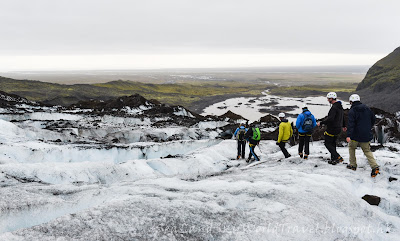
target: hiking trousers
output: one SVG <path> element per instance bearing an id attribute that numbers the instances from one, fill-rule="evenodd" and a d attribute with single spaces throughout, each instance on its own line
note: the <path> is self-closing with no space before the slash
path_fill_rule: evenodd
<path id="1" fill-rule="evenodd" d="M 255 159 L 255 161 L 259 161 L 260 160 L 259 158 L 255 153 L 255 149 L 256 145 L 250 144 L 249 143 L 250 152 L 248 158 L 249 161 L 253 155 Z"/>
<path id="2" fill-rule="evenodd" d="M 352 166 L 357 167 L 356 159 L 356 155 L 355 155 L 357 147 L 360 146 L 365 156 L 367 157 L 369 165 L 373 169 L 377 167 L 379 167 L 378 166 L 371 150 L 370 149 L 370 142 L 359 142 L 352 140 L 351 140 L 349 144 L 349 148 L 350 164 Z"/>
<path id="3" fill-rule="evenodd" d="M 239 141 L 238 139 L 237 144 L 237 156 L 240 156 L 241 158 L 245 158 L 245 151 L 246 143 L 245 139 L 244 141 Z"/>
<path id="4" fill-rule="evenodd" d="M 325 141 L 324 143 L 329 152 L 330 152 L 331 156 L 331 160 L 336 160 L 338 159 L 340 155 L 336 150 L 336 146 L 337 136 L 331 135 L 327 135 L 325 131 L 324 135 Z"/>
<path id="5" fill-rule="evenodd" d="M 283 153 L 285 157 L 286 158 L 290 157 L 290 155 L 285 147 L 286 142 L 280 142 L 278 145 Z"/>
<path id="6" fill-rule="evenodd" d="M 299 153 L 303 153 L 303 149 L 304 147 L 304 152 L 308 157 L 309 153 L 309 145 L 311 137 L 311 134 L 299 134 L 299 146 L 298 151 Z"/>

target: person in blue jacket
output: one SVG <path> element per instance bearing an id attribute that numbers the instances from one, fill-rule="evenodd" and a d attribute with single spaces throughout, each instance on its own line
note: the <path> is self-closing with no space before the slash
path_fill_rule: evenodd
<path id="1" fill-rule="evenodd" d="M 370 108 L 360 102 L 360 95 L 354 94 L 350 96 L 349 100 L 352 106 L 351 107 L 348 114 L 348 121 L 347 136 L 346 140 L 349 144 L 349 148 L 350 164 L 346 167 L 355 171 L 357 167 L 355 151 L 358 145 L 360 146 L 368 160 L 370 166 L 372 170 L 371 177 L 375 177 L 379 172 L 379 167 L 376 161 L 370 148 L 370 142 L 373 138 L 372 130 L 371 130 L 375 122 L 376 118 L 374 114 L 370 109 Z"/>
<path id="2" fill-rule="evenodd" d="M 302 113 L 298 115 L 296 122 L 296 126 L 298 130 L 299 134 L 299 146 L 298 150 L 300 158 L 308 159 L 309 153 L 309 144 L 313 130 L 316 126 L 317 125 L 315 117 L 314 117 L 308 109 L 308 107 L 304 104 L 302 109 Z M 303 147 L 304 149 L 304 155 L 303 152 Z"/>
<path id="3" fill-rule="evenodd" d="M 244 160 L 245 156 L 245 152 L 246 142 L 245 135 L 248 129 L 245 127 L 245 123 L 241 123 L 234 133 L 234 137 L 236 138 L 237 142 L 237 159 L 243 158 Z"/>

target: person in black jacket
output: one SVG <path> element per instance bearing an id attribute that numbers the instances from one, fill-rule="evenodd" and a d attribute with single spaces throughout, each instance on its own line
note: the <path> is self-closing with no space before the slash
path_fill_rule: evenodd
<path id="1" fill-rule="evenodd" d="M 250 125 L 245 135 L 245 139 L 249 142 L 249 146 L 250 152 L 248 157 L 246 161 L 248 164 L 250 161 L 252 156 L 254 156 L 255 160 L 256 161 L 260 161 L 260 158 L 256 155 L 255 151 L 255 147 L 258 145 L 260 140 L 255 140 L 254 137 L 254 132 L 258 132 L 259 134 L 259 129 L 252 125 Z"/>
<path id="2" fill-rule="evenodd" d="M 339 164 L 337 163 L 343 162 L 343 158 L 340 155 L 336 150 L 336 143 L 338 135 L 341 133 L 342 129 L 345 131 L 347 130 L 345 125 L 344 114 L 343 108 L 341 102 L 336 100 L 338 95 L 334 92 L 329 92 L 327 95 L 327 100 L 332 106 L 329 112 L 327 117 L 322 121 L 317 123 L 318 126 L 325 125 L 328 127 L 324 133 L 325 143 L 324 143 L 331 155 L 331 160 L 327 163 L 334 165 Z"/>
<path id="3" fill-rule="evenodd" d="M 352 94 L 349 99 L 352 105 L 348 115 L 348 122 L 347 137 L 346 139 L 349 144 L 349 148 L 350 164 L 346 167 L 355 171 L 357 167 L 356 158 L 355 152 L 358 145 L 360 146 L 368 160 L 370 166 L 372 170 L 371 175 L 374 178 L 379 172 L 379 167 L 370 149 L 370 141 L 373 137 L 371 130 L 374 124 L 376 119 L 374 113 L 370 109 L 370 108 L 360 102 L 360 96 L 356 94 Z"/>

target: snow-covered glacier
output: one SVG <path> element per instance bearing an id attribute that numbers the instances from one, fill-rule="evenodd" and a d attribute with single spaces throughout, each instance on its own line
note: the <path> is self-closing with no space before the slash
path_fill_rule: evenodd
<path id="1" fill-rule="evenodd" d="M 260 158 L 266 162 L 246 169 L 242 160 L 232 160 L 235 156 L 235 140 L 226 140 L 212 146 L 200 148 L 189 153 L 175 157 L 134 160 L 123 163 L 80 162 L 76 163 L 47 163 L 0 165 L 2 185 L 0 206 L 2 214 L 0 238 L 7 240 L 141 240 L 149 239 L 160 240 L 317 240 L 397 240 L 400 224 L 400 206 L 397 201 L 400 189 L 397 181 L 389 182 L 389 177 L 399 177 L 399 152 L 394 153 L 385 148 L 375 152 L 382 167 L 382 173 L 374 180 L 369 175 L 370 171 L 366 159 L 358 152 L 359 168 L 356 172 L 346 169 L 345 165 L 333 166 L 327 164 L 328 155 L 320 142 L 313 143 L 310 159 L 305 161 L 296 156 L 285 160 L 272 141 L 262 141 Z M 380 196 L 382 200 L 380 206 L 371 206 L 361 198 L 366 194 Z M 338 150 L 347 159 L 346 147 Z M 297 147 L 290 147 L 289 152 L 295 155 Z"/>
<path id="2" fill-rule="evenodd" d="M 263 163 L 247 167 L 244 159 L 236 160 L 236 140 L 217 138 L 232 121 L 214 119 L 195 121 L 195 116 L 182 109 L 172 109 L 171 113 L 163 116 L 145 116 L 137 114 L 152 109 L 140 107 L 137 111 L 132 107 L 128 109 L 126 116 L 109 114 L 95 115 L 86 110 L 72 111 L 60 111 L 56 109 L 24 111 L 23 115 L 17 111 L 3 110 L 0 121 L 0 240 L 398 240 L 400 228 L 399 180 L 400 174 L 400 145 L 393 142 L 381 146 L 374 144 L 374 154 L 381 168 L 381 174 L 374 178 L 370 178 L 370 168 L 361 150 L 357 150 L 358 170 L 353 172 L 344 165 L 331 166 L 327 162 L 329 155 L 322 141 L 314 141 L 310 147 L 310 156 L 307 161 L 297 156 L 297 146 L 288 147 L 292 157 L 285 159 L 273 140 L 262 140 L 256 151 Z M 370 205 L 361 198 L 365 195 L 380 196 L 379 206 Z M 348 150 L 346 146 L 338 147 L 338 152 L 348 161 Z"/>

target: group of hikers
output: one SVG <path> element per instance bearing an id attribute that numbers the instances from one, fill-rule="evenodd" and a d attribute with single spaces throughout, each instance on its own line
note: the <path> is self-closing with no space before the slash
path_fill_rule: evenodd
<path id="1" fill-rule="evenodd" d="M 375 115 L 368 107 L 360 102 L 360 96 L 356 94 L 352 94 L 349 99 L 351 106 L 348 116 L 348 122 L 347 127 L 344 117 L 344 111 L 341 101 L 337 100 L 337 94 L 334 92 L 329 92 L 326 97 L 331 106 L 327 117 L 321 121 L 317 122 L 314 116 L 308 109 L 305 103 L 302 108 L 302 113 L 298 115 L 296 122 L 296 126 L 299 136 L 299 142 L 298 153 L 301 158 L 308 159 L 310 152 L 309 145 L 313 131 L 315 127 L 325 125 L 327 130 L 324 133 L 324 145 L 330 153 L 331 158 L 328 163 L 334 165 L 343 162 L 343 159 L 336 149 L 336 144 L 339 134 L 343 131 L 347 133 L 346 141 L 348 142 L 349 152 L 349 163 L 346 168 L 356 171 L 357 165 L 355 152 L 357 147 L 360 146 L 366 157 L 372 170 L 371 177 L 375 177 L 379 172 L 379 167 L 374 157 L 370 148 L 370 141 L 373 139 L 372 128 L 375 122 Z M 255 161 L 261 161 L 255 151 L 255 147 L 260 143 L 260 130 L 255 126 L 242 123 L 235 131 L 234 136 L 237 140 L 237 159 L 245 158 L 245 150 L 246 142 L 249 143 L 250 152 L 246 161 L 248 164 L 253 156 Z M 279 113 L 278 117 L 280 119 L 278 139 L 276 143 L 280 148 L 286 159 L 291 156 L 285 147 L 286 144 L 293 135 L 293 130 L 292 125 L 285 117 L 285 113 Z"/>

